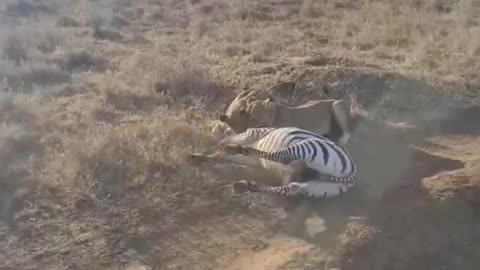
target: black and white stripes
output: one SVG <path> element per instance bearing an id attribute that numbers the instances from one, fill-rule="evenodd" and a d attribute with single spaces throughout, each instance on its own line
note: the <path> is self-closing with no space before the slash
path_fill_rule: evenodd
<path id="1" fill-rule="evenodd" d="M 289 127 L 284 128 L 276 128 L 270 130 L 259 140 L 250 147 L 238 146 L 238 151 L 246 155 L 250 155 L 285 164 L 298 160 L 304 161 L 306 166 L 330 177 L 331 181 L 338 183 L 346 184 L 350 187 L 354 185 L 357 171 L 355 163 L 346 149 L 326 138 L 309 131 L 297 128 Z M 254 134 L 256 129 L 250 129 L 245 132 Z"/>
<path id="2" fill-rule="evenodd" d="M 276 129 L 277 128 L 273 128 L 268 127 L 264 128 L 252 128 L 248 129 L 244 132 L 231 136 L 227 137 L 221 141 L 217 146 L 230 144 L 247 145 L 252 144 L 259 141 L 260 140 Z"/>
<path id="3" fill-rule="evenodd" d="M 348 187 L 344 184 L 332 183 L 316 181 L 308 181 L 303 183 L 297 182 L 293 182 L 283 186 L 272 186 L 252 181 L 244 180 L 239 180 L 234 183 L 233 187 L 236 192 L 259 192 L 272 193 L 276 195 L 287 196 L 302 196 L 310 198 L 327 198 L 336 197 L 342 194 L 348 190 Z"/>

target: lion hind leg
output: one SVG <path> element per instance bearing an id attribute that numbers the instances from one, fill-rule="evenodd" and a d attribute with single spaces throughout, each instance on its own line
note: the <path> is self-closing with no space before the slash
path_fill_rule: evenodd
<path id="1" fill-rule="evenodd" d="M 332 106 L 334 118 L 338 125 L 341 130 L 341 135 L 339 139 L 338 140 L 343 146 L 347 145 L 350 139 L 351 135 L 351 116 L 349 112 L 349 108 L 344 100 L 338 100 L 333 103 Z"/>

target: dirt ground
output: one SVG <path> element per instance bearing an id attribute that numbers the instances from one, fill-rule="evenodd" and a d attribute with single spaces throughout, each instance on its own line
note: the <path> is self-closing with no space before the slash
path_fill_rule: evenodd
<path id="1" fill-rule="evenodd" d="M 349 270 L 477 269 L 480 262 L 480 73 L 480 4 L 467 0 L 450 1 L 208 0 L 94 0 L 13 0 L 0 3 L 0 214 L 0 269 L 116 269 L 283 270 L 302 269 Z M 295 80 L 302 73 L 296 88 L 307 96 L 345 98 L 352 94 L 376 120 L 404 121 L 428 132 L 400 137 L 374 131 L 368 136 L 354 134 L 349 148 L 359 167 L 359 185 L 340 198 L 318 202 L 307 222 L 307 234 L 292 234 L 275 225 L 283 215 L 280 206 L 268 197 L 255 196 L 255 206 L 248 208 L 244 197 L 231 197 L 231 183 L 241 177 L 240 171 L 189 164 L 187 155 L 215 143 L 221 137 L 211 134 L 218 113 L 241 89 L 267 89 L 277 84 Z"/>

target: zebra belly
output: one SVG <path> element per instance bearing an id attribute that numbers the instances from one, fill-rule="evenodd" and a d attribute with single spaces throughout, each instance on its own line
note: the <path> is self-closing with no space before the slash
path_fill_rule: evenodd
<path id="1" fill-rule="evenodd" d="M 334 183 L 330 183 L 312 180 L 304 183 L 300 183 L 300 189 L 303 194 L 310 197 L 323 198 L 327 198 L 336 197 L 343 193 L 348 191 L 348 186 L 344 184 Z"/>

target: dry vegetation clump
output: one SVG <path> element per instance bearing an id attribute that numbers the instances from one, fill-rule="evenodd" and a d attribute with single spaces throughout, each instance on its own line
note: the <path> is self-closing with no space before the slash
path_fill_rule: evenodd
<path id="1" fill-rule="evenodd" d="M 30 194 L 35 191 L 38 185 L 35 172 L 41 168 L 44 163 L 42 159 L 45 151 L 45 146 L 42 141 L 45 130 L 48 126 L 45 121 L 38 119 L 42 117 L 42 110 L 40 110 L 38 103 L 31 98 L 25 95 L 1 93 L 0 98 L 0 189 L 0 220 L 9 223 L 14 219 L 14 215 L 18 210 L 22 208 L 22 202 L 26 199 L 25 195 Z"/>
<path id="2" fill-rule="evenodd" d="M 341 257 L 346 258 L 350 257 L 354 254 L 359 257 L 363 256 L 364 260 L 357 260 L 356 262 L 360 268 L 367 266 L 372 258 L 370 257 L 376 255 L 369 253 L 370 249 L 374 242 L 375 237 L 381 232 L 381 230 L 370 225 L 364 220 L 356 220 L 348 223 L 344 232 L 339 236 L 340 244 L 340 249 L 336 252 L 339 252 Z M 347 261 L 343 263 L 347 264 L 342 266 L 347 268 L 350 266 Z M 336 265 L 336 267 L 340 267 L 342 265 Z"/>
<path id="3" fill-rule="evenodd" d="M 64 45 L 64 32 L 60 31 L 53 31 L 52 26 L 47 24 L 43 25 L 39 25 L 39 29 L 29 29 L 26 27 L 19 27 L 16 31 L 12 32 L 9 31 L 7 35 L 3 36 L 0 40 L 0 44 L 2 48 L 2 58 L 13 61 L 18 65 L 20 65 L 22 61 L 33 60 L 31 61 L 46 59 L 60 47 Z"/>
<path id="4" fill-rule="evenodd" d="M 7 3 L 5 10 L 7 15 L 13 17 L 26 17 L 37 16 L 41 14 L 49 15 L 56 11 L 46 4 L 40 3 L 34 3 L 33 1 L 23 0 L 19 0 L 12 3 Z"/>
<path id="5" fill-rule="evenodd" d="M 172 106 L 175 102 L 170 98 L 158 95 L 153 96 L 148 94 L 139 94 L 131 92 L 131 91 L 107 89 L 104 96 L 104 102 L 107 108 L 110 107 L 115 110 L 119 111 L 142 112 L 150 112 L 155 110 L 159 108 L 159 106 Z"/>
<path id="6" fill-rule="evenodd" d="M 59 32 L 53 33 L 47 24 L 40 24 L 41 28 L 33 30 L 25 27 L 21 27 L 8 35 L 4 36 L 1 43 L 0 76 L 3 82 L 5 89 L 9 89 L 9 91 L 31 93 L 36 91 L 38 92 L 51 93 L 58 90 L 56 88 L 72 82 L 72 77 L 69 70 L 62 69 L 56 62 L 56 53 L 65 45 L 63 33 Z"/>
<path id="7" fill-rule="evenodd" d="M 87 51 L 83 50 L 73 51 L 66 54 L 63 59 L 59 60 L 59 66 L 64 70 L 71 72 L 75 72 L 88 71 L 90 70 L 100 72 L 106 70 L 108 67 L 109 61 L 100 56 L 97 56 Z"/>
<path id="8" fill-rule="evenodd" d="M 189 27 L 191 32 L 192 40 L 197 40 L 207 33 L 208 29 L 207 21 L 205 17 L 201 15 L 195 15 L 190 18 L 190 23 Z"/>
<path id="9" fill-rule="evenodd" d="M 38 116 L 35 114 L 40 114 L 39 110 L 35 110 L 36 106 L 37 106 L 36 101 L 27 95 L 22 94 L 10 93 L 0 93 L 0 123 L 7 125 L 21 125 L 30 127 L 34 127 L 36 124 Z"/>
<path id="10" fill-rule="evenodd" d="M 0 219 L 10 223 L 15 212 L 21 205 L 16 197 L 22 190 L 27 189 L 30 193 L 33 186 L 31 175 L 33 167 L 37 161 L 35 157 L 30 155 L 39 154 L 40 148 L 38 142 L 38 135 L 27 131 L 21 127 L 10 125 L 1 124 L 2 131 L 0 134 L 0 160 L 1 164 L 0 181 L 1 193 L 0 206 Z"/>
<path id="11" fill-rule="evenodd" d="M 71 74 L 64 71 L 60 70 L 60 68 L 54 65 L 50 65 L 45 63 L 40 63 L 36 64 L 32 64 L 24 68 L 27 70 L 23 73 L 23 80 L 32 82 L 32 84 L 43 86 L 63 84 L 71 82 Z"/>
<path id="12" fill-rule="evenodd" d="M 32 64 L 28 62 L 20 66 L 16 66 L 8 61 L 0 61 L 0 76 L 2 76 L 5 85 L 4 87 L 9 91 L 29 93 L 42 89 L 48 91 L 45 87 L 51 87 L 64 84 L 71 82 L 71 75 L 68 73 L 61 70 L 57 66 L 45 63 L 39 62 Z"/>
<path id="13" fill-rule="evenodd" d="M 44 54 L 49 54 L 55 52 L 57 48 L 58 48 L 62 41 L 62 39 L 60 36 L 50 32 L 45 32 L 43 33 L 37 34 L 37 35 L 33 37 L 37 40 L 37 44 L 35 44 L 36 49 L 40 52 Z"/>
<path id="14" fill-rule="evenodd" d="M 102 40 L 116 41 L 117 42 L 121 41 L 125 38 L 124 37 L 121 33 L 109 28 L 106 22 L 106 19 L 99 15 L 95 15 L 88 24 L 91 25 L 92 29 L 92 34 L 94 38 Z"/>
<path id="15" fill-rule="evenodd" d="M 474 69 L 479 69 L 476 65 L 478 57 L 475 52 L 479 42 L 469 37 L 478 35 L 480 28 L 472 21 L 474 17 L 472 11 L 478 8 L 468 1 L 443 1 L 442 8 L 436 8 L 432 9 L 430 4 L 419 6 L 408 4 L 400 5 L 396 2 L 386 1 L 367 1 L 357 9 L 335 12 L 339 17 L 334 19 L 327 18 L 319 19 L 318 22 L 326 23 L 323 27 L 327 32 L 327 36 L 333 37 L 332 44 L 354 51 L 359 51 L 360 55 L 393 61 L 400 67 L 426 73 L 442 75 L 452 74 L 452 63 L 456 68 L 455 74 L 469 80 Z M 441 1 L 428 1 L 432 3 L 438 3 Z"/>
<path id="16" fill-rule="evenodd" d="M 167 77 L 168 87 L 166 94 L 171 96 L 175 99 L 183 99 L 182 101 L 200 109 L 204 108 L 207 106 L 217 98 L 219 87 L 209 78 L 207 73 L 194 67 L 184 66 L 183 65 L 174 67 L 174 70 Z"/>
<path id="17" fill-rule="evenodd" d="M 2 43 L 2 58 L 8 60 L 15 62 L 18 66 L 22 61 L 24 61 L 27 59 L 28 55 L 27 49 L 25 48 L 25 44 L 22 43 L 22 41 L 17 35 L 13 34 L 10 34 L 3 38 Z"/>
<path id="18" fill-rule="evenodd" d="M 81 23 L 74 18 L 70 17 L 71 16 L 64 15 L 57 19 L 56 25 L 60 27 L 80 27 L 81 25 Z"/>
<path id="19" fill-rule="evenodd" d="M 304 18 L 311 18 L 315 16 L 316 14 L 315 6 L 315 2 L 312 0 L 303 0 L 302 5 L 300 11 L 300 15 Z"/>
<path id="20" fill-rule="evenodd" d="M 131 24 L 130 23 L 127 19 L 118 14 L 113 14 L 115 15 L 112 15 L 109 22 L 110 26 L 117 28 L 125 27 Z"/>
<path id="21" fill-rule="evenodd" d="M 156 92 L 171 97 L 174 104 L 181 104 L 196 110 L 201 110 L 206 108 L 219 97 L 223 88 L 215 82 L 211 77 L 209 72 L 196 63 L 194 60 L 185 58 L 183 59 L 177 59 L 165 58 L 161 60 L 171 61 L 173 62 L 164 62 L 168 65 L 163 65 L 155 70 L 152 77 L 160 79 L 152 82 L 152 86 L 154 87 Z"/>
<path id="22" fill-rule="evenodd" d="M 82 144 L 77 143 L 80 138 L 64 138 L 63 144 L 67 155 L 57 157 L 67 160 L 52 162 L 68 165 L 64 168 L 58 167 L 57 175 L 71 177 L 55 177 L 56 184 L 70 186 L 72 184 L 87 192 L 93 184 L 100 200 L 110 197 L 120 201 L 127 190 L 145 188 L 146 185 L 161 185 L 164 189 L 178 191 L 192 185 L 192 189 L 196 184 L 191 181 L 197 178 L 199 173 L 195 168 L 185 166 L 186 158 L 193 149 L 194 145 L 204 145 L 209 139 L 204 135 L 205 129 L 201 123 L 187 123 L 186 115 L 165 112 L 161 118 L 137 122 L 127 122 L 115 128 L 101 127 L 88 131 L 88 135 Z M 75 181 L 69 184 L 70 179 Z"/>

